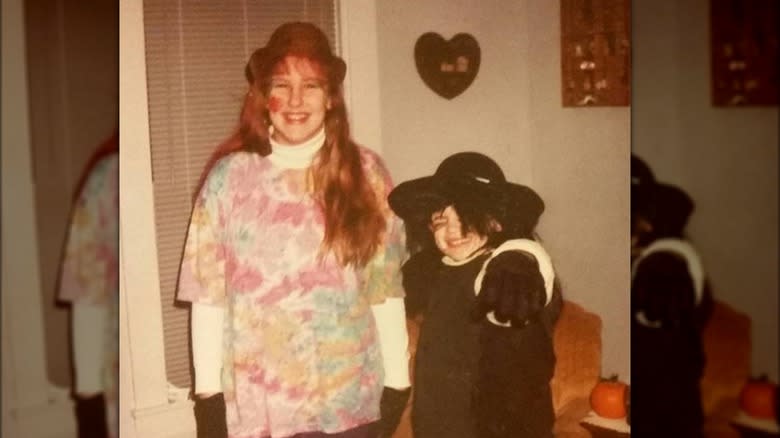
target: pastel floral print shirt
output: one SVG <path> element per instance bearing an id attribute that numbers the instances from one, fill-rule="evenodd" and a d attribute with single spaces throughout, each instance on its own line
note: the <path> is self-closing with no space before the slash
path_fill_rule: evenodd
<path id="1" fill-rule="evenodd" d="M 104 339 L 103 381 L 107 420 L 111 437 L 118 437 L 118 350 L 119 331 L 118 262 L 119 198 L 118 176 L 119 168 L 118 153 L 112 153 L 98 161 L 90 171 L 72 210 L 60 275 L 59 299 L 74 304 L 84 304 L 106 308 L 105 335 L 98 337 Z"/>
<path id="2" fill-rule="evenodd" d="M 324 215 L 307 189 L 307 169 L 282 168 L 256 153 L 238 152 L 221 159 L 211 171 L 193 208 L 180 273 L 178 299 L 225 308 L 222 381 L 230 438 L 284 437 L 308 431 L 338 432 L 377 420 L 383 383 L 382 360 L 370 305 L 391 297 L 403 297 L 399 267 L 405 254 L 404 235 L 401 222 L 390 210 L 386 200 L 392 185 L 388 172 L 373 151 L 359 149 L 367 182 L 374 190 L 388 222 L 382 245 L 368 265 L 359 269 L 341 266 L 331 253 L 317 259 L 324 232 Z"/>

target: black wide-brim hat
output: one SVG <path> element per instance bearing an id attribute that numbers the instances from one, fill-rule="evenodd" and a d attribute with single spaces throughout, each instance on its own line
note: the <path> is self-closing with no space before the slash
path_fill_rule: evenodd
<path id="1" fill-rule="evenodd" d="M 684 230 L 695 207 L 693 200 L 684 190 L 677 186 L 658 181 L 650 167 L 640 158 L 632 153 L 631 158 L 631 215 L 639 215 L 651 223 L 657 232 L 666 235 L 679 235 Z"/>
<path id="2" fill-rule="evenodd" d="M 649 220 L 653 226 L 659 233 L 671 235 L 680 235 L 684 230 L 695 208 L 695 204 L 691 197 L 681 188 L 671 184 L 661 183 L 656 183 L 652 189 L 651 198 L 652 208 Z"/>
<path id="3" fill-rule="evenodd" d="M 337 56 L 332 52 L 328 38 L 322 30 L 312 23 L 306 22 L 288 22 L 278 27 L 271 35 L 266 45 L 255 50 L 251 56 L 245 68 L 245 77 L 249 83 L 254 83 L 256 78 L 268 76 L 271 69 L 287 56 L 297 56 L 313 60 L 321 64 L 326 70 L 329 82 L 333 85 L 338 85 L 343 82 L 346 72 L 346 64 L 343 59 Z"/>
<path id="4" fill-rule="evenodd" d="M 652 198 L 652 192 L 656 182 L 653 172 L 645 162 L 633 153 L 631 156 L 631 167 L 630 171 L 631 183 L 631 210 L 632 214 L 641 214 L 646 215 L 651 206 Z"/>
<path id="5" fill-rule="evenodd" d="M 496 162 L 481 153 L 473 152 L 461 152 L 450 156 L 441 163 L 433 175 L 402 182 L 389 193 L 388 201 L 392 210 L 405 221 L 428 222 L 433 213 L 450 205 L 468 205 L 484 210 L 506 226 L 508 221 L 525 224 L 533 228 L 544 210 L 544 202 L 535 191 L 526 186 L 507 181 L 503 172 Z"/>

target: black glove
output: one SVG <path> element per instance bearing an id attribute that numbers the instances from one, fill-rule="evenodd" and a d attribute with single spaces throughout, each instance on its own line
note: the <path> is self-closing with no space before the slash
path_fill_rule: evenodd
<path id="1" fill-rule="evenodd" d="M 75 408 L 79 438 L 106 438 L 108 435 L 108 430 L 106 418 L 106 414 L 105 399 L 103 393 L 91 397 L 85 398 L 76 395 L 74 398 L 75 404 Z"/>
<path id="2" fill-rule="evenodd" d="M 513 327 L 523 327 L 529 318 L 536 314 L 544 307 L 546 300 L 546 294 L 544 280 L 540 272 L 538 263 L 534 257 L 522 254 L 518 251 L 507 251 L 499 254 L 488 263 L 483 280 L 481 290 L 478 296 L 478 313 L 480 317 L 492 311 L 497 321 L 504 323 L 510 321 Z"/>
<path id="3" fill-rule="evenodd" d="M 380 412 L 381 416 L 379 428 L 379 438 L 390 438 L 399 425 L 401 417 L 406 407 L 411 392 L 411 388 L 400 390 L 388 387 L 384 387 L 380 403 Z"/>
<path id="4" fill-rule="evenodd" d="M 194 411 L 197 433 L 197 438 L 227 438 L 227 433 L 226 414 L 224 396 L 222 392 L 206 398 L 195 398 L 194 403 Z"/>

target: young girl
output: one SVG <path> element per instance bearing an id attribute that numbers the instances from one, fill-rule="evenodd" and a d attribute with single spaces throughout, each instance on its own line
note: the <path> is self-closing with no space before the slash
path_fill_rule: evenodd
<path id="1" fill-rule="evenodd" d="M 401 221 L 393 215 L 385 200 L 393 184 L 379 157 L 351 141 L 341 85 L 347 70 L 343 60 L 332 54 L 325 34 L 310 23 L 288 23 L 278 27 L 265 46 L 255 51 L 244 70 L 249 84 L 237 132 L 218 149 L 209 167 L 194 205 L 181 267 L 178 298 L 192 302 L 192 340 L 195 375 L 195 415 L 199 436 L 244 438 L 285 437 L 327 437 L 375 438 L 381 409 L 383 432 L 394 430 L 409 394 L 407 341 L 400 268 L 405 249 Z"/>
<path id="2" fill-rule="evenodd" d="M 632 156 L 631 168 L 632 186 L 632 276 L 631 297 L 632 319 L 632 389 L 632 428 L 646 436 L 668 436 L 671 429 L 677 436 L 702 437 L 703 415 L 700 392 L 700 382 L 706 361 L 702 341 L 702 332 L 712 310 L 713 299 L 700 258 L 694 247 L 684 239 L 684 230 L 695 204 L 684 191 L 677 187 L 656 181 L 650 168 L 638 157 Z"/>
<path id="3" fill-rule="evenodd" d="M 422 318 L 415 365 L 412 423 L 415 438 L 552 437 L 554 417 L 550 385 L 555 363 L 552 333 L 562 302 L 549 255 L 533 237 L 535 227 L 544 207 L 542 199 L 528 187 L 507 182 L 500 167 L 490 158 L 473 151 L 451 155 L 441 163 L 434 175 L 402 183 L 390 193 L 390 206 L 405 221 L 411 242 L 419 250 L 403 267 L 404 283 L 408 296 L 410 316 L 420 311 Z M 427 236 L 419 227 L 428 227 Z"/>

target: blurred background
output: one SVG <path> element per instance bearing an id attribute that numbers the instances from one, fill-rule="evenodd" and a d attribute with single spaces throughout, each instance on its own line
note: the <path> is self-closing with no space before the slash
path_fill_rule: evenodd
<path id="1" fill-rule="evenodd" d="M 3 436 L 76 436 L 74 409 L 70 396 L 73 372 L 71 357 L 69 309 L 56 296 L 58 275 L 73 202 L 72 196 L 90 158 L 118 126 L 118 1 L 2 0 L 2 54 L 2 248 Z"/>
<path id="2" fill-rule="evenodd" d="M 706 360 L 700 389 L 705 437 L 776 436 L 779 432 L 777 421 L 778 342 L 778 130 L 778 1 L 769 0 L 739 1 L 718 0 L 689 0 L 670 2 L 633 1 L 633 81 L 631 150 L 651 168 L 657 180 L 680 187 L 691 197 L 695 205 L 684 235 L 698 253 L 716 303 L 701 338 Z M 642 345 L 632 341 L 632 360 L 638 357 Z M 760 403 L 752 392 L 759 387 Z"/>
<path id="3" fill-rule="evenodd" d="M 751 323 L 750 369 L 755 374 L 767 373 L 777 383 L 778 371 L 778 165 L 777 50 L 777 2 L 769 1 L 736 2 L 718 1 L 749 38 L 751 32 L 756 32 L 754 39 L 763 44 L 761 56 L 775 59 L 766 63 L 769 68 L 768 77 L 774 79 L 774 88 L 766 93 L 774 96 L 774 104 L 714 104 L 712 61 L 724 47 L 711 45 L 712 30 L 709 0 L 687 0 L 674 2 L 633 2 L 633 84 L 631 149 L 651 167 L 659 180 L 677 185 L 686 191 L 696 204 L 687 229 L 688 236 L 699 251 L 715 297 L 747 315 Z M 750 14 L 752 10 L 761 11 L 760 5 L 773 4 L 775 9 L 764 9 L 764 15 Z M 771 23 L 774 27 L 774 34 L 761 30 Z M 728 35 L 731 29 L 720 29 Z"/>

